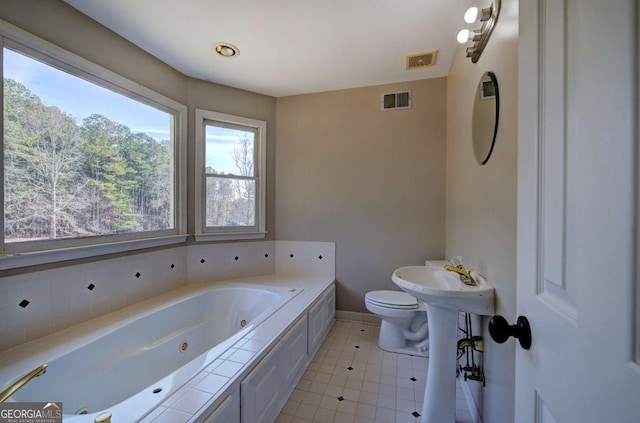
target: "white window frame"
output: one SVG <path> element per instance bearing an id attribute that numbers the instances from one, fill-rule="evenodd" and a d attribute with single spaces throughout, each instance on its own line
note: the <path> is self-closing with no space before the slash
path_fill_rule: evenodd
<path id="1" fill-rule="evenodd" d="M 266 146 L 267 142 L 266 121 L 259 120 L 216 112 L 196 108 L 195 113 L 195 213 L 195 241 L 215 241 L 253 239 L 259 239 L 266 237 Z M 205 198 L 206 182 L 205 169 L 206 127 L 207 121 L 211 121 L 253 128 L 257 130 L 258 138 L 254 146 L 256 185 L 256 224 L 250 228 L 246 227 L 210 228 L 206 226 Z"/>
<path id="2" fill-rule="evenodd" d="M 0 19 L 0 74 L 5 75 L 2 68 L 4 47 L 10 48 L 93 83 L 166 112 L 173 116 L 173 144 L 174 216 L 174 228 L 169 230 L 130 233 L 55 240 L 29 241 L 4 243 L 4 194 L 2 189 L 1 197 L 3 229 L 0 234 L 0 270 L 96 256 L 126 251 L 184 243 L 187 237 L 186 212 L 186 169 L 187 107 L 163 95 L 144 87 L 139 84 L 4 21 Z M 4 183 L 4 155 L 0 161 L 0 188 Z M 0 109 L 0 127 L 4 128 L 4 113 Z M 3 143 L 4 131 L 0 132 L 0 143 Z"/>

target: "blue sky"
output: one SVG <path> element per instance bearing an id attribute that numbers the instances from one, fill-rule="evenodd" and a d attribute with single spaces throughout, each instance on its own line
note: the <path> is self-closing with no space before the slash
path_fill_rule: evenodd
<path id="1" fill-rule="evenodd" d="M 239 144 L 239 135 L 245 133 L 249 135 L 249 139 L 253 141 L 253 133 L 210 125 L 206 125 L 206 155 L 205 166 L 210 166 L 218 172 L 224 173 L 241 174 L 232 159 L 232 155 L 234 148 Z"/>
<path id="2" fill-rule="evenodd" d="M 159 141 L 169 139 L 170 123 L 171 116 L 167 113 L 123 96 L 21 54 L 4 48 L 4 77 L 19 81 L 48 106 L 56 106 L 74 117 L 78 125 L 82 124 L 83 119 L 95 113 L 102 114 L 111 120 L 127 126 L 135 133 L 143 132 Z M 238 130 L 207 126 L 206 137 L 206 165 L 214 167 L 218 172 L 238 174 L 238 170 L 232 160 L 231 156 L 234 146 L 238 143 Z"/>
<path id="3" fill-rule="evenodd" d="M 74 117 L 79 125 L 83 119 L 95 113 L 101 114 L 116 122 L 126 125 L 135 133 L 143 132 L 158 140 L 168 140 L 169 136 L 171 116 L 167 113 L 143 104 L 81 79 L 5 48 L 4 53 L 4 77 L 13 79 L 23 84 L 33 93 L 42 99 L 43 103 L 49 106 L 57 106 Z"/>

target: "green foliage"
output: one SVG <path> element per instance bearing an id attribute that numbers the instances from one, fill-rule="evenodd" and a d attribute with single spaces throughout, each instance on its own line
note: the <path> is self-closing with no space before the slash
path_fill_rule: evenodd
<path id="1" fill-rule="evenodd" d="M 173 226 L 171 212 L 172 190 L 170 141 L 158 142 L 145 134 L 132 132 L 130 128 L 100 115 L 90 115 L 79 127 L 73 118 L 56 107 L 47 106 L 23 85 L 5 77 L 4 84 L 5 240 L 45 239 L 167 229 Z"/>

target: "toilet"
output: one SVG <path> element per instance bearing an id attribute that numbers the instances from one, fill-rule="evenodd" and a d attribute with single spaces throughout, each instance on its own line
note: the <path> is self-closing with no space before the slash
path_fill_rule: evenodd
<path id="1" fill-rule="evenodd" d="M 404 291 L 379 290 L 365 293 L 365 305 L 367 310 L 381 317 L 381 323 L 378 345 L 384 351 L 428 357 L 428 330 L 426 309 L 424 304 Z"/>

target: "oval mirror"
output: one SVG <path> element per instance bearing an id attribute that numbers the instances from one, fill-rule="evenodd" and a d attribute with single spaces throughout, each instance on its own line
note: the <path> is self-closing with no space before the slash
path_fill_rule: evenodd
<path id="1" fill-rule="evenodd" d="M 473 110 L 472 127 L 473 146 L 475 158 L 479 165 L 483 165 L 487 163 L 491 155 L 495 142 L 498 127 L 499 109 L 499 94 L 497 80 L 494 73 L 487 72 L 482 75 L 476 91 Z"/>

